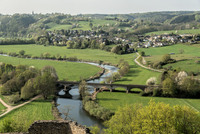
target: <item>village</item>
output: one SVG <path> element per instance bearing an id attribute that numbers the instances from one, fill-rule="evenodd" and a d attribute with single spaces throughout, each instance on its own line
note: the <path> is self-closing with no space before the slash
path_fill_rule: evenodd
<path id="1" fill-rule="evenodd" d="M 156 47 L 160 47 L 172 45 L 179 43 L 184 43 L 190 45 L 198 43 L 200 40 L 200 35 L 192 34 L 173 34 L 151 35 L 137 35 L 138 41 L 136 42 L 132 42 L 131 40 L 122 38 L 115 36 L 109 36 L 109 33 L 108 33 L 104 31 L 90 31 L 92 30 L 85 31 L 79 30 L 81 31 L 75 30 L 62 30 L 58 32 L 53 31 L 49 31 L 47 32 L 47 36 L 43 36 L 41 37 L 46 38 L 47 41 L 48 39 L 48 43 L 55 45 L 55 44 L 59 46 L 67 46 L 67 42 L 69 41 L 86 40 L 95 40 L 100 44 L 102 43 L 106 45 L 104 46 L 113 45 L 119 45 L 123 46 L 127 45 L 129 46 L 128 49 L 133 48 L 143 48 Z"/>

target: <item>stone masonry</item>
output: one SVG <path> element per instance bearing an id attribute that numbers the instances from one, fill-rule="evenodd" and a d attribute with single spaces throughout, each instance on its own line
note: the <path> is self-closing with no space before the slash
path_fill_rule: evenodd
<path id="1" fill-rule="evenodd" d="M 78 125 L 76 122 L 68 121 L 37 121 L 33 123 L 28 130 L 28 134 L 90 134 L 90 133 L 89 129 L 83 126 Z"/>

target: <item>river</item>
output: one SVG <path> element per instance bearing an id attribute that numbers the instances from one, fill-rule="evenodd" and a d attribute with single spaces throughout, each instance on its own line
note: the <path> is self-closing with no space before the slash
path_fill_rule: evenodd
<path id="1" fill-rule="evenodd" d="M 57 102 L 58 106 L 57 107 L 60 113 L 62 118 L 65 119 L 66 117 L 65 113 L 68 113 L 67 118 L 73 121 L 79 122 L 78 123 L 78 124 L 87 126 L 88 127 L 93 126 L 91 125 L 96 125 L 100 128 L 104 128 L 103 123 L 103 122 L 95 118 L 90 116 L 82 107 L 82 102 L 80 99 L 79 91 L 78 86 L 73 86 L 69 93 L 72 95 L 72 98 L 64 98 L 58 97 Z M 118 68 L 113 66 L 107 65 L 101 65 L 101 67 L 106 69 L 105 73 L 100 77 L 100 78 L 88 81 L 90 83 L 99 83 L 104 80 L 108 77 L 112 75 L 113 73 L 118 71 Z M 94 90 L 95 89 L 91 86 L 88 86 L 88 90 L 92 93 Z M 64 95 L 65 93 L 62 88 L 62 90 L 59 93 L 59 95 Z M 98 64 L 94 63 L 87 63 L 89 64 L 97 66 L 99 66 Z"/>

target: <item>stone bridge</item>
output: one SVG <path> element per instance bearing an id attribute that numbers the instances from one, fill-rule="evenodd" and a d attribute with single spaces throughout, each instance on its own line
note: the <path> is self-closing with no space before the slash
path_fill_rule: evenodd
<path id="1" fill-rule="evenodd" d="M 144 91 L 145 89 L 146 88 L 150 86 L 144 85 L 139 85 L 123 84 L 112 84 L 96 83 L 87 83 L 87 85 L 92 86 L 97 90 L 95 91 L 97 91 L 102 88 L 106 88 L 110 89 L 111 93 L 115 88 L 123 88 L 125 89 L 127 93 L 132 89 L 134 88 L 138 88 Z M 67 93 L 70 90 L 72 89 L 69 87 L 74 86 L 78 86 L 80 82 L 64 81 L 58 81 L 57 84 L 65 86 L 64 87 L 64 89 Z M 154 87 L 159 87 L 157 86 L 151 86 Z"/>

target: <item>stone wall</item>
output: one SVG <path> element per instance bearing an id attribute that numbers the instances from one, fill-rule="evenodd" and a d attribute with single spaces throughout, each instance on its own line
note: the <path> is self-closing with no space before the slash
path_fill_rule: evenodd
<path id="1" fill-rule="evenodd" d="M 89 129 L 83 126 L 78 125 L 76 122 L 68 121 L 36 121 L 36 122 L 32 124 L 28 130 L 28 134 L 90 134 L 90 133 Z"/>

